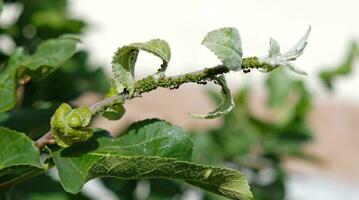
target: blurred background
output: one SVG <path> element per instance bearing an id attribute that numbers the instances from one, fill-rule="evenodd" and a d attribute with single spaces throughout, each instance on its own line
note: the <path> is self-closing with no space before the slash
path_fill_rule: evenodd
<path id="1" fill-rule="evenodd" d="M 160 118 L 182 127 L 192 135 L 196 147 L 193 160 L 200 163 L 222 165 L 242 170 L 248 176 L 256 200 L 305 200 L 314 199 L 318 200 L 359 199 L 359 162 L 356 154 L 359 150 L 359 93 L 357 87 L 359 83 L 359 35 L 358 14 L 359 2 L 355 0 L 340 1 L 280 0 L 194 0 L 171 1 L 161 0 L 143 1 L 135 0 L 129 1 L 109 0 L 105 1 L 65 0 L 48 1 L 42 0 L 7 1 L 0 19 L 0 58 L 4 61 L 17 46 L 25 46 L 31 53 L 40 41 L 66 34 L 76 34 L 82 41 L 77 54 L 60 69 L 43 80 L 29 83 L 19 88 L 21 98 L 16 109 L 0 116 L 0 124 L 27 133 L 35 139 L 47 131 L 52 113 L 61 102 L 69 102 L 75 105 L 89 105 L 101 99 L 108 90 L 111 73 L 111 59 L 115 50 L 122 45 L 158 38 L 166 40 L 171 45 L 172 57 L 166 75 L 174 75 L 201 69 L 219 64 L 215 56 L 200 44 L 207 32 L 222 27 L 231 26 L 239 29 L 245 56 L 264 56 L 269 46 L 269 36 L 278 40 L 283 51 L 290 48 L 304 33 L 310 24 L 313 28 L 306 51 L 295 64 L 308 73 L 306 77 L 279 70 L 266 74 L 254 70 L 249 73 L 238 72 L 226 75 L 235 98 L 236 109 L 223 118 L 214 120 L 196 120 L 189 117 L 188 113 L 205 113 L 213 108 L 219 100 L 218 89 L 213 85 L 201 86 L 189 84 L 173 91 L 160 89 L 125 103 L 126 115 L 119 121 L 111 121 L 101 118 L 96 119 L 94 126 L 105 128 L 115 135 L 119 135 L 130 123 L 150 117 Z M 156 180 L 144 181 L 125 181 L 109 179 L 94 180 L 87 184 L 81 194 L 75 196 L 63 193 L 54 172 L 21 184 L 16 189 L 17 199 L 154 199 L 216 199 L 220 198 L 177 182 Z M 136 67 L 136 75 L 140 78 L 155 72 L 161 61 L 149 54 L 141 52 Z M 47 188 L 36 187 L 37 182 L 47 183 Z M 18 121 L 27 121 L 19 126 Z"/>

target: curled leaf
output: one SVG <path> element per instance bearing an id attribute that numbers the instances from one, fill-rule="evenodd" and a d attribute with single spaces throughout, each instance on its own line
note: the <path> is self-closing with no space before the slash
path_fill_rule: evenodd
<path id="1" fill-rule="evenodd" d="M 62 147 L 69 147 L 75 143 L 87 141 L 93 134 L 92 128 L 88 127 L 90 123 L 92 116 L 92 114 L 88 107 L 84 107 L 72 109 L 70 105 L 63 103 L 59 107 L 55 112 L 51 119 L 51 131 L 55 139 L 57 144 Z"/>
<path id="2" fill-rule="evenodd" d="M 237 29 L 228 27 L 230 28 L 223 28 L 219 29 L 209 32 L 202 42 L 202 44 L 212 51 L 223 63 L 225 65 L 231 70 L 236 71 L 241 69 L 242 57 L 243 54 L 241 45 L 241 41 L 239 33 Z"/>
<path id="3" fill-rule="evenodd" d="M 228 114 L 234 107 L 234 102 L 231 95 L 230 91 L 228 87 L 224 76 L 222 75 L 218 77 L 215 77 L 214 79 L 218 85 L 219 84 L 222 88 L 221 92 L 223 100 L 222 101 L 220 105 L 213 111 L 207 114 L 191 114 L 192 117 L 200 119 L 213 119 L 218 117 L 222 115 Z"/>
<path id="4" fill-rule="evenodd" d="M 113 58 L 112 65 L 112 69 L 114 78 L 114 82 L 118 93 L 127 92 L 131 95 L 134 89 L 134 75 L 135 65 L 139 51 L 142 50 L 148 52 L 157 56 L 162 59 L 163 63 L 159 71 L 161 73 L 165 71 L 170 60 L 171 54 L 170 48 L 167 42 L 163 40 L 159 39 L 154 39 L 144 43 L 135 43 L 127 45 L 118 49 L 115 54 Z"/>
<path id="5" fill-rule="evenodd" d="M 302 55 L 304 50 L 307 45 L 308 42 L 307 42 L 311 29 L 310 25 L 307 31 L 301 39 L 288 51 L 283 54 L 280 53 L 280 49 L 279 45 L 276 40 L 270 38 L 270 48 L 267 56 L 261 59 L 261 62 L 269 63 L 272 67 L 270 71 L 278 67 L 282 67 L 299 74 L 306 75 L 306 72 L 303 71 L 298 69 L 297 68 L 294 64 L 290 62 L 295 60 L 301 55 Z"/>

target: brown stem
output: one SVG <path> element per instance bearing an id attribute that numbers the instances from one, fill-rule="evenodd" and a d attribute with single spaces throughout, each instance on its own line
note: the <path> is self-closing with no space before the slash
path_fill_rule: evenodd
<path id="1" fill-rule="evenodd" d="M 50 144 L 54 144 L 55 142 L 55 141 L 51 133 L 51 131 L 48 131 L 48 132 L 36 141 L 35 145 L 40 149 L 44 147 L 45 145 Z"/>

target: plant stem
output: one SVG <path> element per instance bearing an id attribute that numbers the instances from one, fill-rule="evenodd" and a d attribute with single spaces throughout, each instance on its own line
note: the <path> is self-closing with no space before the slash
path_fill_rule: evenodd
<path id="1" fill-rule="evenodd" d="M 154 90 L 159 87 L 172 89 L 176 89 L 182 85 L 182 84 L 192 82 L 202 84 L 206 84 L 207 81 L 211 81 L 215 76 L 230 72 L 229 68 L 224 65 L 219 65 L 214 67 L 201 70 L 176 76 L 162 77 L 161 76 L 157 78 L 152 75 L 148 76 L 143 79 L 136 82 L 135 85 L 134 94 L 131 96 L 125 93 L 122 93 L 112 97 L 107 98 L 92 105 L 89 108 L 92 113 L 95 114 L 119 101 L 123 102 L 129 99 L 133 98 L 138 97 L 143 93 L 149 92 Z M 260 62 L 257 57 L 250 57 L 242 59 L 242 70 L 246 72 L 250 69 L 266 69 L 268 64 Z M 36 146 L 40 149 L 46 145 L 55 143 L 54 139 L 50 131 L 36 141 Z"/>

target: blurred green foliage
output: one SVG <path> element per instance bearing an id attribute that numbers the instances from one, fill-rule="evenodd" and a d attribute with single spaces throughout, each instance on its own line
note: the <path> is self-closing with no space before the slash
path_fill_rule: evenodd
<path id="1" fill-rule="evenodd" d="M 353 71 L 353 68 L 355 64 L 355 62 L 359 56 L 359 48 L 358 43 L 354 40 L 352 41 L 351 41 L 347 51 L 346 55 L 343 60 L 338 66 L 328 69 L 324 69 L 324 70 L 320 72 L 320 78 L 324 84 L 329 90 L 333 90 L 333 84 L 334 80 L 338 78 L 338 77 L 347 76 Z"/>
<path id="2" fill-rule="evenodd" d="M 266 82 L 268 99 L 266 109 L 272 110 L 271 119 L 265 119 L 257 114 L 250 108 L 257 107 L 259 102 L 252 103 L 254 97 L 251 94 L 251 87 L 246 87 L 240 90 L 235 97 L 236 107 L 232 112 L 224 117 L 221 127 L 201 133 L 194 133 L 194 143 L 202 143 L 203 147 L 195 152 L 195 160 L 202 162 L 208 162 L 212 160 L 208 158 L 216 158 L 212 163 L 223 163 L 246 172 L 248 178 L 255 198 L 260 200 L 274 199 L 272 200 L 284 199 L 285 195 L 285 187 L 286 173 L 283 168 L 283 158 L 288 157 L 296 157 L 305 158 L 310 157 L 302 151 L 301 146 L 312 139 L 312 133 L 307 123 L 306 119 L 311 107 L 310 94 L 302 81 L 291 78 L 283 71 L 279 70 L 274 70 L 268 77 Z M 284 93 L 278 94 L 279 89 Z"/>

